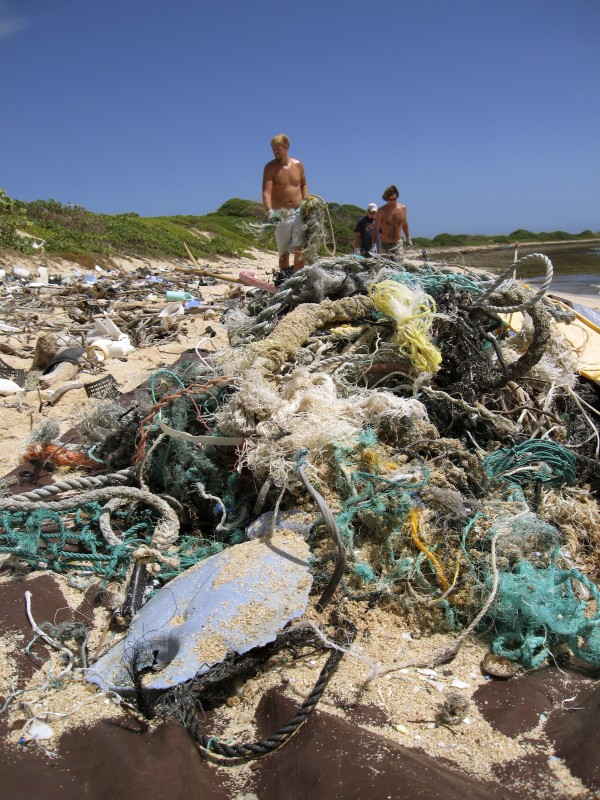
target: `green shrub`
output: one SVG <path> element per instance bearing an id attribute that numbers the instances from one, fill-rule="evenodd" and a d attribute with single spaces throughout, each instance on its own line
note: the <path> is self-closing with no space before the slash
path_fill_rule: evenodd
<path id="1" fill-rule="evenodd" d="M 30 240 L 17 234 L 16 230 L 22 230 L 46 242 L 46 252 L 76 259 L 81 263 L 110 260 L 111 256 L 129 256 L 173 258 L 187 258 L 186 244 L 196 258 L 212 259 L 218 255 L 229 257 L 245 256 L 252 257 L 252 248 L 275 249 L 273 235 L 258 237 L 247 223 L 265 219 L 263 206 L 255 201 L 231 197 L 217 211 L 204 215 L 177 215 L 169 217 L 141 217 L 134 211 L 113 215 L 95 214 L 80 206 L 62 203 L 54 199 L 25 202 L 11 198 L 0 188 L 0 247 L 32 254 Z M 413 239 L 415 246 L 431 248 L 452 247 L 546 239 L 555 240 L 590 238 L 599 235 L 587 229 L 576 236 L 560 231 L 536 234 L 521 228 L 507 236 L 490 237 L 475 235 L 442 233 L 431 239 L 420 237 Z M 328 207 L 337 253 L 351 252 L 353 245 L 353 231 L 357 221 L 367 210 L 354 205 L 331 202 Z M 327 236 L 330 244 L 331 235 L 328 229 Z M 326 214 L 325 225 L 330 226 Z"/>

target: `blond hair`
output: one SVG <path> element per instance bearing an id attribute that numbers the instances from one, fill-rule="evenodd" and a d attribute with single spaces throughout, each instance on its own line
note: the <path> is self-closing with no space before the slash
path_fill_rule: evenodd
<path id="1" fill-rule="evenodd" d="M 289 137 L 286 134 L 282 133 L 275 136 L 271 139 L 271 147 L 278 145 L 282 145 L 289 149 L 290 143 Z"/>

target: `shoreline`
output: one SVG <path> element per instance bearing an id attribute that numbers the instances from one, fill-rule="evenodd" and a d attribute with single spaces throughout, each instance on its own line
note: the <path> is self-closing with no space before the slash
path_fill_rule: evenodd
<path id="1" fill-rule="evenodd" d="M 561 246 L 579 244 L 600 244 L 600 237 L 582 240 L 578 239 L 558 240 L 528 241 L 513 243 L 461 246 L 457 246 L 434 248 L 425 248 L 433 255 L 451 253 L 478 252 L 491 252 L 514 249 L 515 245 L 520 248 Z"/>

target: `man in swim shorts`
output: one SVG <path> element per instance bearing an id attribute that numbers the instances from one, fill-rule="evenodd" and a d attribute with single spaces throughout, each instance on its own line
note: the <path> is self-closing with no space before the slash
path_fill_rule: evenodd
<path id="1" fill-rule="evenodd" d="M 407 246 L 412 247 L 407 219 L 406 206 L 398 202 L 399 191 L 393 184 L 384 191 L 382 198 L 386 201 L 385 205 L 380 207 L 375 218 L 373 233 L 373 242 L 377 241 L 377 234 L 380 233 L 380 242 L 381 254 L 389 256 L 391 260 L 403 266 L 404 256 L 404 247 L 402 237 L 404 231 Z"/>
<path id="2" fill-rule="evenodd" d="M 309 194 L 302 162 L 289 156 L 289 138 L 284 134 L 279 134 L 271 140 L 274 159 L 266 164 L 263 175 L 262 194 L 263 204 L 267 211 L 269 220 L 278 220 L 275 236 L 279 254 L 279 266 L 281 271 L 289 268 L 289 253 L 294 252 L 294 273 L 304 266 L 301 253 L 303 220 L 300 208 L 302 201 Z"/>

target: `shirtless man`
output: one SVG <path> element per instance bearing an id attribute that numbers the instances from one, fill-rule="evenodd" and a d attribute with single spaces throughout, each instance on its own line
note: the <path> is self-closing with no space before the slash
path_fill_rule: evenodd
<path id="1" fill-rule="evenodd" d="M 379 233 L 380 237 L 381 255 L 387 255 L 395 262 L 403 264 L 404 252 L 402 237 L 402 231 L 405 235 L 407 246 L 412 247 L 407 219 L 406 206 L 398 202 L 399 190 L 392 184 L 384 191 L 382 198 L 386 201 L 386 205 L 380 207 L 375 218 L 372 241 L 375 247 Z"/>
<path id="2" fill-rule="evenodd" d="M 302 233 L 302 216 L 300 208 L 303 199 L 307 197 L 308 191 L 303 165 L 300 161 L 289 156 L 289 138 L 284 134 L 279 134 L 271 140 L 274 159 L 266 164 L 263 175 L 262 193 L 263 203 L 268 213 L 268 219 L 280 222 L 274 232 L 279 254 L 279 268 L 283 270 L 289 268 L 289 252 L 294 251 L 294 273 L 304 266 L 301 255 Z"/>

